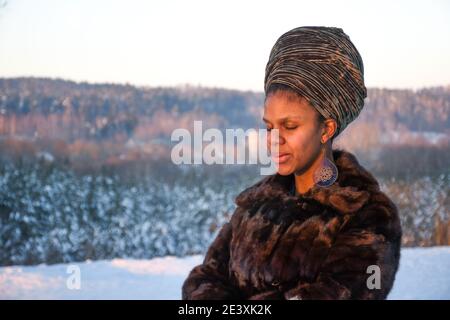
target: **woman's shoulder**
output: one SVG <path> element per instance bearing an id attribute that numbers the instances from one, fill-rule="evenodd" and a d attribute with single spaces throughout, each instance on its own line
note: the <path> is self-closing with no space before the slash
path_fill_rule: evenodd
<path id="1" fill-rule="evenodd" d="M 346 186 L 337 191 L 345 193 L 345 188 L 356 191 L 356 194 L 363 195 L 361 203 L 358 206 L 358 210 L 354 210 L 352 214 L 352 223 L 361 227 L 366 227 L 390 237 L 401 237 L 401 229 L 399 215 L 397 207 L 389 195 L 382 190 L 376 178 L 365 168 L 361 165 L 353 154 L 340 150 L 334 152 L 340 171 L 340 185 Z M 355 197 L 349 196 L 347 198 L 350 202 Z"/>
<path id="2" fill-rule="evenodd" d="M 387 194 L 380 190 L 377 191 L 372 191 L 368 200 L 364 207 L 356 213 L 353 219 L 353 224 L 359 228 L 364 228 L 369 229 L 375 233 L 381 234 L 388 239 L 400 239 L 402 234 L 400 219 L 398 209 L 395 204 Z"/>

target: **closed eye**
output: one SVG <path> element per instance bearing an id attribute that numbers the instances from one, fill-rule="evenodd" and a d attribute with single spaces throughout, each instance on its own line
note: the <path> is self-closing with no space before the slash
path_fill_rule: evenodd
<path id="1" fill-rule="evenodd" d="M 285 126 L 285 129 L 288 130 L 294 130 L 298 128 L 298 126 Z M 273 128 L 267 127 L 266 129 L 269 133 Z"/>

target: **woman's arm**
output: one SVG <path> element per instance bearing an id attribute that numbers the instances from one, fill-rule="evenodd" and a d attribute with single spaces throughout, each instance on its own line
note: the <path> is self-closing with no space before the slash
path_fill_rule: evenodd
<path id="1" fill-rule="evenodd" d="M 229 222 L 223 225 L 218 235 L 209 248 L 202 264 L 197 266 L 192 270 L 182 286 L 182 300 L 217 299 L 242 299 L 238 289 L 230 284 L 228 274 L 229 254 L 230 252 L 229 247 L 232 235 L 232 224 Z"/>

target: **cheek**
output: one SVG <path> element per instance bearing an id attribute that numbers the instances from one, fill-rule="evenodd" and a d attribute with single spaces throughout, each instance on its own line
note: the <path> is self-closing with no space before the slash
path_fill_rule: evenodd
<path id="1" fill-rule="evenodd" d="M 307 157 L 315 151 L 317 147 L 320 147 L 320 138 L 315 130 L 300 130 L 294 134 L 293 134 L 286 139 L 286 141 L 295 158 L 300 159 Z"/>
<path id="2" fill-rule="evenodd" d="M 300 131 L 293 134 L 291 135 L 286 138 L 286 142 L 289 146 L 293 153 L 297 154 L 298 153 L 306 147 L 307 147 L 308 143 L 308 137 L 305 133 L 305 132 Z"/>

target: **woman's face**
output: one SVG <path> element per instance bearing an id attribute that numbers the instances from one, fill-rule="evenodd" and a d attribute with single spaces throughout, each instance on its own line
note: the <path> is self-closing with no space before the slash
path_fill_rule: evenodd
<path id="1" fill-rule="evenodd" d="M 321 139 L 322 131 L 318 119 L 318 112 L 310 105 L 308 101 L 299 97 L 293 93 L 285 91 L 276 91 L 275 93 L 268 96 L 265 103 L 263 120 L 266 124 L 268 130 L 275 129 L 279 129 L 279 137 L 278 154 L 276 149 L 271 150 L 272 159 L 278 164 L 278 173 L 282 175 L 288 175 L 294 173 L 300 174 L 307 170 L 318 156 L 321 148 Z M 268 147 L 270 151 L 270 135 L 268 135 Z"/>

